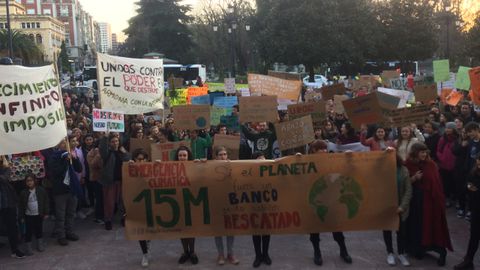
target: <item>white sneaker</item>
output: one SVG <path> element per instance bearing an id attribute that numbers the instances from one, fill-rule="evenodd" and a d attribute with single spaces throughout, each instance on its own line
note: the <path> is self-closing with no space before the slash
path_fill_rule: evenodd
<path id="1" fill-rule="evenodd" d="M 404 254 L 400 254 L 399 253 L 398 258 L 402 265 L 406 267 L 410 266 L 410 263 L 407 258 Z"/>
<path id="2" fill-rule="evenodd" d="M 391 254 L 388 254 L 387 259 L 387 263 L 391 266 L 397 265 L 396 264 L 396 262 L 395 257 L 393 253 L 389 253 Z"/>
<path id="3" fill-rule="evenodd" d="M 148 255 L 146 254 L 144 254 L 142 258 L 141 265 L 143 267 L 147 267 L 149 266 Z"/>

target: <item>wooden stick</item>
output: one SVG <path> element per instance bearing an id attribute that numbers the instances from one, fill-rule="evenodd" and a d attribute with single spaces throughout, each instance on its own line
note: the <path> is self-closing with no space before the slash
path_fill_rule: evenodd
<path id="1" fill-rule="evenodd" d="M 71 148 L 68 137 L 68 128 L 67 124 L 66 119 L 67 114 L 64 106 L 62 89 L 61 82 L 59 75 L 59 71 L 57 65 L 57 55 L 58 54 L 54 53 L 54 69 L 56 73 L 56 78 L 58 82 L 58 91 L 61 98 L 61 101 L 60 101 L 62 109 L 64 113 L 64 122 L 67 135 L 66 141 L 66 145 L 68 153 L 70 154 L 69 157 L 70 164 L 72 165 L 73 163 L 71 158 Z"/>

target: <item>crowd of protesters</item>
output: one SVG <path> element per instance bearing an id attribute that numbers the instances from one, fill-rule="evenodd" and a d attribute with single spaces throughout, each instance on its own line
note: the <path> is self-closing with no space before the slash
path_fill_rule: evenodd
<path id="1" fill-rule="evenodd" d="M 75 218 L 83 219 L 90 218 L 108 230 L 124 225 L 126 213 L 122 201 L 122 163 L 152 161 L 144 149 L 130 149 L 130 138 L 149 139 L 153 143 L 184 140 L 189 142 L 188 147 L 183 146 L 177 149 L 174 160 L 204 162 L 211 159 L 228 160 L 230 155 L 225 147 L 212 148 L 215 133 L 241 135 L 239 159 L 272 159 L 287 155 L 316 154 L 327 154 L 328 143 L 347 145 L 358 142 L 374 151 L 397 151 L 397 173 L 399 228 L 397 232 L 397 256 L 392 245 L 392 231 L 383 231 L 386 249 L 386 261 L 390 266 L 399 262 L 406 267 L 411 264 L 406 254 L 421 260 L 426 252 L 432 251 L 438 253 L 437 265 L 442 266 L 446 263 L 447 250 L 452 250 L 446 215 L 446 208 L 457 207 L 457 217 L 472 222 L 467 254 L 456 269 L 469 269 L 473 267 L 473 261 L 480 239 L 480 136 L 480 111 L 475 111 L 471 102 L 465 101 L 457 106 L 448 106 L 437 101 L 431 104 L 431 113 L 422 125 L 409 125 L 402 127 L 388 127 L 376 125 L 363 125 L 356 131 L 345 115 L 336 113 L 329 106 L 327 117 L 315 131 L 315 141 L 304 147 L 290 151 L 280 151 L 275 147 L 276 133 L 272 123 L 247 123 L 240 126 L 240 130 L 234 130 L 222 124 L 207 130 L 180 131 L 175 129 L 175 121 L 172 115 L 138 115 L 125 117 L 125 133 L 101 133 L 92 131 L 92 108 L 98 108 L 98 102 L 88 97 L 64 94 L 68 137 L 53 148 L 31 153 L 2 156 L 0 162 L 0 217 L 7 229 L 12 256 L 18 258 L 48 249 L 45 244 L 43 229 L 43 219 L 50 218 L 54 223 L 54 235 L 59 245 L 64 246 L 80 238 L 75 232 Z M 44 162 L 45 177 L 39 178 L 32 174 L 25 175 L 24 181 L 10 181 L 11 160 L 15 157 L 24 157 L 37 156 Z M 252 235 L 255 254 L 254 267 L 272 263 L 269 253 L 270 235 Z M 214 241 L 218 252 L 217 264 L 222 265 L 227 263 L 236 264 L 240 263 L 234 253 L 234 237 L 226 236 L 226 254 L 222 236 L 217 236 Z M 183 264 L 189 261 L 193 264 L 199 264 L 199 259 L 195 251 L 195 238 L 181 238 L 182 251 L 178 263 Z M 340 256 L 345 263 L 352 263 L 343 232 L 334 232 L 333 237 L 340 247 Z M 313 264 L 322 265 L 319 234 L 313 231 L 310 238 L 313 248 Z M 143 255 L 141 265 L 148 266 L 149 241 L 139 241 Z M 279 115 L 280 121 L 288 121 L 288 114 L 282 111 Z M 242 113 L 235 107 L 234 114 Z M 33 236 L 37 239 L 33 246 Z"/>

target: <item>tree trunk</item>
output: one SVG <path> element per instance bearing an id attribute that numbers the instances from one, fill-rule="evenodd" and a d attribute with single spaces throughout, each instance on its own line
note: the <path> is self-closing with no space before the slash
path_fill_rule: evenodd
<path id="1" fill-rule="evenodd" d="M 309 82 L 315 82 L 315 78 L 314 77 L 315 73 L 314 70 L 314 66 L 310 64 L 308 64 L 307 67 L 309 74 Z"/>

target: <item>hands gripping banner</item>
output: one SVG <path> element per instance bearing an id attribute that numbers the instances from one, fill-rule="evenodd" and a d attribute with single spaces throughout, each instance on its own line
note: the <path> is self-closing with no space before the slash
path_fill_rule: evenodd
<path id="1" fill-rule="evenodd" d="M 59 83 L 52 64 L 48 66 L 30 68 L 19 66 L 0 66 L 0 155 L 29 152 L 48 148 L 57 145 L 67 134 L 64 120 L 65 118 L 64 111 L 62 105 L 63 100 L 59 90 Z"/>
<path id="2" fill-rule="evenodd" d="M 122 112 L 126 114 L 136 114 L 152 112 L 163 108 L 164 93 L 163 64 L 163 59 L 136 59 L 113 56 L 97 53 L 98 60 L 97 66 L 102 109 Z"/>

